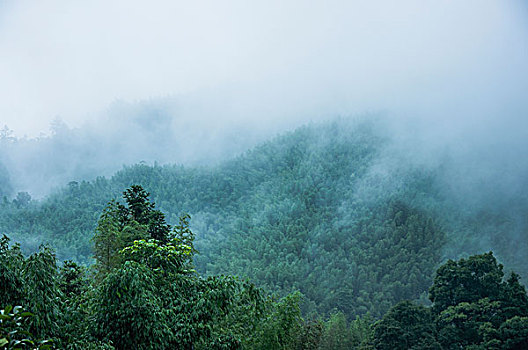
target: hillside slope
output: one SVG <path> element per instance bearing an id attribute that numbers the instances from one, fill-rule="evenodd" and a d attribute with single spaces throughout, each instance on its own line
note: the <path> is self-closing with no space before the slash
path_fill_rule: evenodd
<path id="1" fill-rule="evenodd" d="M 527 251 L 526 247 L 527 221 L 517 214 L 528 208 L 524 192 L 510 208 L 503 205 L 505 199 L 494 193 L 495 204 L 471 206 L 445 192 L 445 174 L 449 173 L 449 160 L 430 167 L 403 161 L 407 157 L 394 154 L 394 140 L 390 130 L 382 121 L 364 120 L 356 122 L 341 120 L 336 122 L 306 126 L 280 136 L 216 167 L 149 166 L 141 164 L 125 167 L 111 178 L 98 178 L 94 181 L 72 182 L 56 193 L 39 202 L 4 198 L 0 215 L 0 231 L 23 243 L 23 248 L 33 250 L 43 241 L 57 247 L 59 259 L 71 258 L 89 264 L 91 255 L 91 238 L 98 218 L 109 197 L 119 198 L 122 190 L 132 184 L 140 184 L 149 191 L 158 208 L 166 212 L 169 223 L 175 223 L 183 211 L 192 215 L 191 225 L 197 237 L 196 245 L 201 254 L 196 257 L 197 269 L 206 274 L 226 273 L 249 277 L 259 285 L 281 294 L 298 289 L 305 295 L 304 312 L 326 313 L 338 308 L 351 317 L 368 312 L 380 317 L 391 305 L 403 299 L 426 299 L 427 288 L 431 285 L 434 270 L 443 260 L 491 249 L 510 267 L 526 276 Z"/>

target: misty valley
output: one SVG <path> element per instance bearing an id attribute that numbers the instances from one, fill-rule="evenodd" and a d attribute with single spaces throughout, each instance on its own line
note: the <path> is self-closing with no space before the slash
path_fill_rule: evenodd
<path id="1" fill-rule="evenodd" d="M 0 0 L 0 350 L 180 350 L 528 350 L 528 11 L 527 0 L 490 1 L 230 0 L 142 0 L 38 1 Z"/>
<path id="2" fill-rule="evenodd" d="M 73 179 L 53 188 L 42 188 L 40 199 L 21 189 L 9 166 L 0 163 L 0 232 L 5 235 L 0 242 L 0 348 L 41 349 L 474 349 L 528 349 L 528 299 L 524 284 L 528 275 L 528 183 L 525 179 L 505 187 L 503 173 L 490 171 L 496 163 L 467 164 L 468 157 L 447 150 L 444 154 L 401 138 L 385 119 L 373 116 L 308 124 L 266 140 L 234 157 L 227 157 L 212 165 L 136 164 L 124 166 L 109 177 L 82 178 L 84 171 L 60 164 L 54 171 L 70 173 Z M 3 133 L 0 139 L 4 152 L 26 142 Z M 64 131 L 57 139 L 75 131 Z"/>

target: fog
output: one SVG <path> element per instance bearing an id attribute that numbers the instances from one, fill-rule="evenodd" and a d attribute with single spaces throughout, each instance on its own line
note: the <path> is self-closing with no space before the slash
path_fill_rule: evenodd
<path id="1" fill-rule="evenodd" d="M 111 174 L 123 165 L 138 162 L 210 164 L 235 155 L 278 133 L 312 121 L 382 112 L 390 122 L 408 159 L 418 166 L 437 164 L 447 156 L 453 164 L 464 165 L 447 177 L 461 179 L 446 184 L 455 193 L 470 187 L 464 180 L 477 174 L 488 184 L 499 179 L 504 192 L 517 193 L 527 168 L 525 158 L 528 135 L 528 6 L 522 1 L 478 1 L 450 2 L 428 1 L 327 1 L 321 2 L 291 1 L 186 1 L 93 1 L 82 3 L 67 1 L 4 1 L 0 1 L 0 126 L 6 125 L 0 147 L 0 178 L 9 176 L 12 188 L 1 192 L 27 191 L 37 198 L 70 181 Z"/>

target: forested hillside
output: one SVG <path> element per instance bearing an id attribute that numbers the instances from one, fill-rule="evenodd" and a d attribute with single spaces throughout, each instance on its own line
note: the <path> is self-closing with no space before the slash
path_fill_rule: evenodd
<path id="1" fill-rule="evenodd" d="M 398 150 L 390 130 L 383 122 L 370 120 L 352 121 L 341 120 L 331 123 L 309 125 L 277 137 L 231 160 L 213 167 L 185 167 L 177 165 L 155 165 L 139 164 L 125 167 L 110 178 L 101 177 L 91 181 L 73 181 L 41 201 L 33 201 L 27 193 L 12 195 L 6 186 L 0 212 L 0 231 L 21 242 L 24 252 L 35 251 L 43 241 L 57 248 L 58 259 L 72 259 L 85 264 L 92 264 L 92 240 L 98 218 L 109 198 L 118 198 L 123 188 L 139 183 L 149 192 L 158 209 L 166 213 L 169 224 L 175 224 L 182 213 L 191 214 L 190 226 L 196 235 L 195 246 L 200 253 L 195 260 L 197 270 L 206 275 L 225 273 L 250 278 L 258 286 L 283 296 L 298 289 L 305 297 L 301 307 L 305 315 L 313 313 L 328 314 L 336 308 L 352 318 L 369 312 L 379 318 L 393 305 L 403 299 L 426 301 L 435 270 L 446 258 L 455 258 L 492 249 L 507 266 L 526 276 L 528 222 L 520 213 L 528 209 L 525 187 L 516 193 L 515 201 L 490 188 L 481 188 L 489 202 L 476 204 L 454 195 L 445 176 L 453 174 L 451 158 L 428 166 L 410 160 L 413 149 Z"/>
<path id="2" fill-rule="evenodd" d="M 59 266 L 52 249 L 44 247 L 26 257 L 21 253 L 19 245 L 5 236 L 0 239 L 0 281 L 4 287 L 0 291 L 0 329 L 0 349 L 54 349 L 219 349 L 289 350 L 458 349 L 525 349 L 528 345 L 528 297 L 515 272 L 506 277 L 492 252 L 454 261 L 449 260 L 437 269 L 428 297 L 432 305 L 428 307 L 405 300 L 393 306 L 377 321 L 369 315 L 348 320 L 342 311 L 333 310 L 328 318 L 314 315 L 303 318 L 299 307 L 303 296 L 296 291 L 278 300 L 249 281 L 226 275 L 203 276 L 194 269 L 195 237 L 189 226 L 189 215 L 182 215 L 175 226 L 167 225 L 164 213 L 154 207 L 147 192 L 140 185 L 134 185 L 122 192 L 124 201 L 112 200 L 107 203 L 98 220 L 93 241 L 95 264 L 88 269 L 66 260 Z"/>

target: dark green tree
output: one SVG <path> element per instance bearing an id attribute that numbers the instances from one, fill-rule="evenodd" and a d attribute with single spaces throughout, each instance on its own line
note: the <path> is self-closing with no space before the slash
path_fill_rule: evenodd
<path id="1" fill-rule="evenodd" d="M 59 287 L 64 297 L 69 298 L 77 296 L 84 292 L 84 288 L 88 282 L 85 276 L 85 268 L 70 260 L 68 260 L 63 262 L 62 266 L 60 267 L 58 281 L 59 279 Z"/>
<path id="2" fill-rule="evenodd" d="M 163 244 L 167 244 L 171 238 L 171 227 L 166 223 L 164 213 L 154 209 L 154 203 L 149 202 L 149 194 L 140 185 L 133 185 L 122 194 L 126 202 L 126 206 L 114 200 L 108 203 L 99 219 L 94 237 L 94 255 L 99 273 L 107 273 L 113 268 L 119 265 L 121 261 L 121 256 L 117 253 L 125 247 L 132 245 L 135 240 L 148 239 L 154 239 Z"/>
<path id="3" fill-rule="evenodd" d="M 499 342 L 497 338 L 497 329 L 501 322 L 501 307 L 499 302 L 495 301 L 490 301 L 487 297 L 471 303 L 466 302 L 462 302 L 454 306 L 450 306 L 444 310 L 437 316 L 438 340 L 445 349 L 453 349 L 464 348 L 472 346 L 480 346 L 489 349 L 495 348 Z"/>
<path id="4" fill-rule="evenodd" d="M 501 302 L 503 318 L 508 319 L 516 316 L 527 317 L 528 315 L 528 296 L 525 287 L 520 282 L 520 276 L 514 272 L 512 272 L 509 278 L 502 284 L 501 293 L 499 299 Z"/>
<path id="5" fill-rule="evenodd" d="M 151 238 L 155 239 L 163 243 L 168 243 L 171 227 L 166 223 L 165 216 L 161 211 L 155 209 L 155 204 L 149 201 L 150 194 L 139 185 L 133 185 L 122 194 L 127 204 L 128 215 L 128 219 L 135 221 L 142 225 L 146 225 L 148 228 L 148 232 Z"/>
<path id="6" fill-rule="evenodd" d="M 164 215 L 157 215 L 148 199 L 148 193 L 137 185 L 125 192 L 126 206 L 113 202 L 108 205 L 100 219 L 95 240 L 98 263 L 109 268 L 99 270 L 100 281 L 93 302 L 95 335 L 99 341 L 111 341 L 116 349 L 152 349 L 239 349 L 244 341 L 249 342 L 261 321 L 265 308 L 261 292 L 250 283 L 227 276 L 212 276 L 205 278 L 198 275 L 193 267 L 194 247 L 194 235 L 189 227 L 190 215 L 182 215 L 179 224 L 172 229 L 165 222 Z M 152 226 L 162 227 L 166 235 L 162 241 L 148 234 Z"/>
<path id="7" fill-rule="evenodd" d="M 356 345 L 348 323 L 345 316 L 342 312 L 332 313 L 329 320 L 325 324 L 324 333 L 321 340 L 320 349 L 323 350 L 332 350 L 330 349 L 341 350 L 352 349 Z"/>
<path id="8" fill-rule="evenodd" d="M 294 293 L 283 298 L 276 303 L 271 303 L 271 308 L 267 316 L 257 329 L 256 335 L 250 348 L 261 350 L 268 350 L 295 349 L 296 345 L 299 341 L 302 334 L 302 325 L 303 321 L 301 315 L 299 304 L 301 296 L 300 293 Z"/>
<path id="9" fill-rule="evenodd" d="M 123 196 L 127 204 L 128 213 L 130 219 L 137 221 L 138 223 L 146 225 L 149 221 L 149 215 L 152 210 L 154 210 L 154 204 L 149 201 L 150 194 L 139 185 L 133 185 L 124 191 Z"/>
<path id="10" fill-rule="evenodd" d="M 155 279 L 153 272 L 149 267 L 132 261 L 128 261 L 118 268 L 109 273 L 98 288 L 95 299 L 94 308 L 94 319 L 98 336 L 102 340 L 110 340 L 116 349 L 162 349 L 170 332 L 161 305 L 160 297 L 157 293 Z"/>
<path id="11" fill-rule="evenodd" d="M 22 270 L 24 299 L 24 307 L 35 315 L 28 322 L 30 332 L 40 338 L 47 338 L 59 336 L 58 321 L 59 319 L 61 294 L 58 282 L 58 272 L 55 254 L 49 247 L 42 246 L 39 251 L 29 256 L 24 262 Z"/>
<path id="12" fill-rule="evenodd" d="M 298 340 L 297 347 L 298 350 L 324 350 L 320 347 L 321 345 L 321 340 L 324 333 L 324 323 L 320 320 L 313 320 L 305 321 L 302 326 Z"/>
<path id="13" fill-rule="evenodd" d="M 472 256 L 467 259 L 461 259 L 457 261 L 449 260 L 437 270 L 433 285 L 430 289 L 430 299 L 433 303 L 433 311 L 437 314 L 451 306 L 455 306 L 462 302 L 472 303 L 484 298 L 488 298 L 491 300 L 498 300 L 501 294 L 502 282 L 504 274 L 502 265 L 498 263 L 492 252 L 484 254 Z"/>
<path id="14" fill-rule="evenodd" d="M 4 235 L 0 240 L 0 287 L 0 305 L 20 305 L 23 300 L 23 284 L 22 270 L 21 268 L 24 262 L 24 258 L 17 244 L 10 246 L 8 237 Z"/>
<path id="15" fill-rule="evenodd" d="M 374 329 L 374 344 L 376 349 L 384 350 L 409 349 L 437 349 L 442 349 L 436 340 L 436 331 L 433 317 L 429 309 L 423 306 L 415 304 L 409 301 L 402 301 L 390 309 L 382 319 L 375 324 Z"/>
<path id="16" fill-rule="evenodd" d="M 433 303 L 432 309 L 436 317 L 438 340 L 445 349 L 471 348 L 476 349 L 504 349 L 515 348 L 517 343 L 521 344 L 525 341 L 524 334 L 521 330 L 524 325 L 524 319 L 528 314 L 528 301 L 525 288 L 520 284 L 518 275 L 514 273 L 504 282 L 503 266 L 499 264 L 491 252 L 456 261 L 450 260 L 439 268 L 430 291 L 430 298 Z M 519 332 L 519 337 L 512 337 L 512 328 Z"/>
<path id="17" fill-rule="evenodd" d="M 52 349 L 52 340 L 38 340 L 28 329 L 27 321 L 35 316 L 31 313 L 23 310 L 22 306 L 14 306 L 9 305 L 0 311 L 0 349 L 11 350 L 20 350 L 24 349 L 31 350 L 47 350 Z"/>
<path id="18" fill-rule="evenodd" d="M 514 316 L 503 323 L 500 327 L 499 332 L 499 336 L 502 342 L 502 349 L 515 350 L 519 350 L 528 349 L 528 317 Z"/>
<path id="19" fill-rule="evenodd" d="M 108 273 L 111 269 L 117 266 L 120 262 L 119 250 L 123 248 L 125 244 L 122 234 L 126 226 L 126 208 L 115 201 L 111 201 L 105 208 L 99 219 L 94 237 L 93 236 L 94 246 L 94 255 L 96 262 L 96 268 L 100 274 Z"/>

